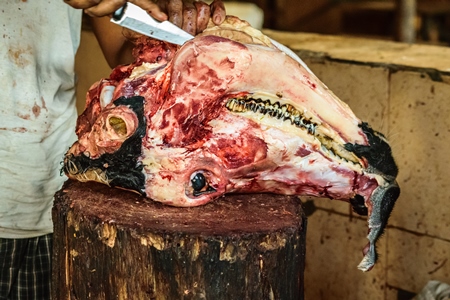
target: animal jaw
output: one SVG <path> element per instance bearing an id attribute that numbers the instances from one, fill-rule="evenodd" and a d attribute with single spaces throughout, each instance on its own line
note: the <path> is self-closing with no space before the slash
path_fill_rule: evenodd
<path id="1" fill-rule="evenodd" d="M 399 189 L 395 180 L 398 171 L 386 139 L 357 118 L 346 104 L 342 102 L 311 72 L 272 45 L 267 37 L 236 18 L 228 18 L 221 27 L 213 27 L 181 47 L 143 38 L 135 49 L 136 63 L 116 68 L 108 79 L 99 81 L 88 93 L 86 109 L 79 119 L 77 126 L 78 140 L 66 154 L 63 171 L 71 178 L 83 181 L 92 180 L 136 191 L 152 199 L 169 205 L 189 207 L 204 204 L 226 193 L 241 192 L 268 192 L 293 195 L 305 195 L 334 198 L 350 202 L 357 213 L 369 215 L 369 244 L 359 268 L 367 272 L 377 259 L 375 244 L 386 226 L 389 215 L 399 194 Z"/>

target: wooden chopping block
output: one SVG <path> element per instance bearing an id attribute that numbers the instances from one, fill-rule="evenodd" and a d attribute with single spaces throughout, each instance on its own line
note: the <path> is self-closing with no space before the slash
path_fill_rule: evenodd
<path id="1" fill-rule="evenodd" d="M 84 183 L 68 180 L 63 188 L 56 193 L 53 210 L 54 232 L 53 279 L 52 287 L 53 299 L 168 299 L 209 299 L 213 300 L 228 299 L 303 299 L 303 277 L 305 253 L 306 220 L 298 197 L 267 194 L 237 194 L 224 196 L 204 206 L 189 208 L 170 207 L 150 200 L 131 192 L 117 189 L 93 182 Z"/>

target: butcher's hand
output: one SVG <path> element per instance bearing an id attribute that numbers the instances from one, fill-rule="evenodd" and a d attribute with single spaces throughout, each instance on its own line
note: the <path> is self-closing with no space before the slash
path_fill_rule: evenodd
<path id="1" fill-rule="evenodd" d="M 203 31 L 206 27 L 210 18 L 216 25 L 220 25 L 224 21 L 226 14 L 224 5 L 222 0 L 215 0 L 209 5 L 202 1 L 186 0 L 133 0 L 129 1 L 123 0 L 64 0 L 64 2 L 75 8 L 82 9 L 90 16 L 98 17 L 110 15 L 127 2 L 135 4 L 148 12 L 151 16 L 160 21 L 168 20 L 190 33 L 194 35 Z"/>

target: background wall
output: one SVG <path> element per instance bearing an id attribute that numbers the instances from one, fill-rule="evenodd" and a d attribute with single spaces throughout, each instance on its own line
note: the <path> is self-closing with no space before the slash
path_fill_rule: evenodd
<path id="1" fill-rule="evenodd" d="M 450 146 L 450 49 L 436 46 L 412 45 L 391 42 L 310 34 L 291 34 L 266 31 L 275 39 L 297 51 L 316 75 L 333 91 L 354 110 L 357 116 L 371 124 L 373 128 L 384 133 L 389 139 L 400 170 L 398 180 L 402 191 L 390 219 L 388 229 L 377 248 L 380 253 L 379 263 L 368 273 L 359 272 L 356 267 L 362 257 L 360 250 L 365 245 L 366 221 L 352 213 L 349 205 L 328 199 L 304 200 L 312 213 L 308 219 L 305 287 L 307 299 L 410 299 L 412 294 L 418 293 L 429 280 L 439 280 L 450 284 L 450 229 L 448 183 L 448 171 L 450 167 L 450 157 L 447 150 Z"/>
<path id="2" fill-rule="evenodd" d="M 450 49 L 436 46 L 412 45 L 382 41 L 300 33 L 283 33 L 266 30 L 267 34 L 298 52 L 313 71 L 343 100 L 348 103 L 359 117 L 387 136 L 390 140 L 400 171 L 398 179 L 402 192 L 391 217 L 388 229 L 378 245 L 380 256 L 379 262 L 371 272 L 363 273 L 356 268 L 362 257 L 362 249 L 366 242 L 367 227 L 366 220 L 352 213 L 349 204 L 325 199 L 302 199 L 308 211 L 307 255 L 305 279 L 306 299 L 408 299 L 432 279 L 450 283 L 450 220 L 448 171 L 450 167 L 450 102 Z M 79 78 L 78 92 L 79 108 L 83 108 L 85 93 L 91 84 L 110 73 L 91 32 L 84 30 L 76 67 Z"/>
<path id="3" fill-rule="evenodd" d="M 79 48 L 76 55 L 75 68 L 77 76 L 77 86 L 76 90 L 77 100 L 77 108 L 79 113 L 83 112 L 85 105 L 85 100 L 86 94 L 92 84 L 101 79 L 109 77 L 111 70 L 106 61 L 94 35 L 93 32 L 85 28 L 81 33 L 81 40 Z"/>

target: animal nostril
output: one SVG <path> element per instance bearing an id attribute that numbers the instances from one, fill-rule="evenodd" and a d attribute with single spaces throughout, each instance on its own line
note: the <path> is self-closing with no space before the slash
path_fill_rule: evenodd
<path id="1" fill-rule="evenodd" d="M 206 184 L 206 180 L 204 175 L 202 173 L 198 173 L 194 175 L 191 180 L 192 188 L 195 189 L 193 190 L 198 192 L 200 191 L 204 188 Z"/>
<path id="2" fill-rule="evenodd" d="M 355 212 L 360 215 L 368 216 L 368 210 L 366 206 L 365 205 L 365 201 L 363 196 L 357 194 L 354 198 L 350 199 L 350 202 L 354 211 Z"/>

